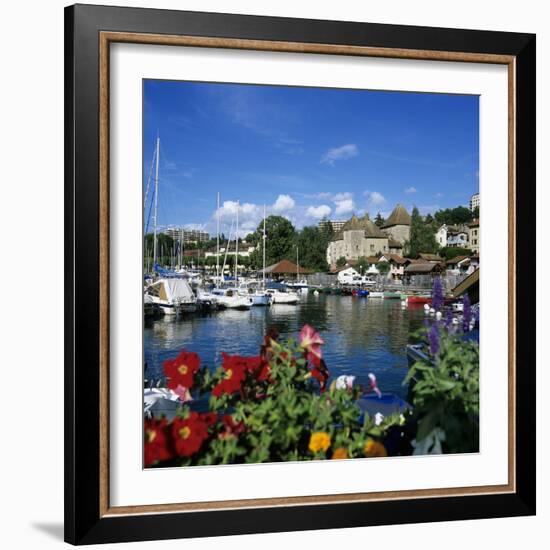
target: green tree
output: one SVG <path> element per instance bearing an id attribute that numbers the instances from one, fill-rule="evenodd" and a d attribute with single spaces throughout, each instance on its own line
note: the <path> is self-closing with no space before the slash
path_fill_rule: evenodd
<path id="1" fill-rule="evenodd" d="M 439 226 L 444 224 L 451 225 L 457 225 L 464 224 L 469 222 L 473 219 L 473 215 L 472 211 L 468 208 L 463 206 L 459 206 L 455 208 L 448 208 L 437 211 L 434 215 L 436 221 Z"/>
<path id="2" fill-rule="evenodd" d="M 361 271 L 359 272 L 364 272 L 369 269 L 370 263 L 368 260 L 365 256 L 360 256 L 357 261 L 357 268 Z"/>
<path id="3" fill-rule="evenodd" d="M 295 256 L 295 238 L 296 232 L 294 227 L 289 220 L 281 216 L 272 215 L 267 217 L 265 221 L 266 231 L 266 265 L 270 265 L 286 258 L 290 260 Z M 253 234 L 251 234 L 251 244 L 255 246 L 255 249 L 251 256 L 251 264 L 254 268 L 258 269 L 262 267 L 263 257 L 262 243 L 263 239 L 263 219 Z"/>
<path id="4" fill-rule="evenodd" d="M 300 266 L 315 271 L 325 271 L 329 268 L 326 259 L 326 253 L 332 232 L 330 224 L 327 228 L 331 229 L 326 231 L 325 227 L 320 228 L 315 226 L 306 226 L 300 232 L 296 234 L 296 238 L 295 242 L 299 249 L 299 258 Z"/>
<path id="5" fill-rule="evenodd" d="M 408 244 L 409 254 L 411 258 L 417 258 L 420 253 L 437 253 L 439 246 L 436 241 L 432 225 L 426 225 L 424 220 L 420 214 L 418 209 L 415 205 L 412 212 L 411 221 L 410 240 Z"/>
<path id="6" fill-rule="evenodd" d="M 472 256 L 472 250 L 467 248 L 453 247 L 444 247 L 439 250 L 439 253 L 442 258 L 449 260 L 457 256 L 462 256 L 460 255 L 468 256 Z"/>
<path id="7" fill-rule="evenodd" d="M 347 263 L 346 257 L 342 256 L 337 259 L 336 264 L 337 267 L 344 267 Z"/>
<path id="8" fill-rule="evenodd" d="M 380 212 L 378 212 L 375 218 L 374 223 L 379 227 L 383 226 L 384 222 L 385 224 L 385 219 L 382 217 Z"/>
<path id="9" fill-rule="evenodd" d="M 382 273 L 383 275 L 388 273 L 390 269 L 390 264 L 387 262 L 378 262 L 376 265 L 377 269 L 381 275 Z"/>

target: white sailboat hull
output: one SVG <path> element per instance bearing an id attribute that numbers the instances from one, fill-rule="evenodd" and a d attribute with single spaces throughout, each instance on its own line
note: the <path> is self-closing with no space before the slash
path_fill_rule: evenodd
<path id="1" fill-rule="evenodd" d="M 230 309 L 249 309 L 253 304 L 253 303 L 251 298 L 239 296 L 238 295 L 229 297 L 227 296 L 219 297 L 218 302 L 221 306 Z"/>

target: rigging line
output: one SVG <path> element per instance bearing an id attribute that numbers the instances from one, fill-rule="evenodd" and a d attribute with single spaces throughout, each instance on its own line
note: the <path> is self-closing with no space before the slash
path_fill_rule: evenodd
<path id="1" fill-rule="evenodd" d="M 150 222 L 153 205 L 153 202 L 152 199 L 150 205 L 149 209 L 149 213 L 147 219 L 145 230 L 145 235 L 147 235 Z"/>
<path id="2" fill-rule="evenodd" d="M 146 190 L 144 198 L 144 204 L 143 208 L 145 209 L 148 195 L 150 187 L 150 182 L 151 182 L 154 165 L 156 156 L 156 147 L 153 152 L 153 158 L 152 158 L 150 170 L 149 175 L 147 182 Z"/>

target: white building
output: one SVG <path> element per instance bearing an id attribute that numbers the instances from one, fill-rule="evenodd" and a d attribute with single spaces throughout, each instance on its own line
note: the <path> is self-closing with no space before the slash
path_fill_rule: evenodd
<path id="1" fill-rule="evenodd" d="M 478 193 L 476 193 L 472 195 L 470 199 L 470 209 L 472 212 L 475 208 L 479 208 L 480 204 L 480 194 Z"/>
<path id="2" fill-rule="evenodd" d="M 322 220 L 318 222 L 318 226 L 321 230 L 326 224 L 330 224 L 332 227 L 333 232 L 336 233 L 340 231 L 343 227 L 347 220 Z"/>
<path id="3" fill-rule="evenodd" d="M 465 226 L 455 226 L 443 224 L 438 230 L 435 235 L 435 238 L 440 247 L 458 247 L 467 248 L 469 243 L 469 229 Z"/>

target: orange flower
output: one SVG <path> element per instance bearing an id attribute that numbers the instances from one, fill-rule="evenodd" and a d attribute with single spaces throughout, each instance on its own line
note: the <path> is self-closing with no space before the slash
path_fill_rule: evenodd
<path id="1" fill-rule="evenodd" d="M 364 453 L 365 457 L 388 457 L 387 451 L 383 444 L 374 440 L 369 438 L 365 444 L 364 449 Z"/>
<path id="2" fill-rule="evenodd" d="M 332 455 L 332 459 L 345 459 L 349 458 L 349 456 L 346 448 L 342 447 L 337 447 L 334 451 Z"/>
<path id="3" fill-rule="evenodd" d="M 325 432 L 315 432 L 311 434 L 309 444 L 309 449 L 314 453 L 322 451 L 326 452 L 329 447 L 330 447 L 331 439 L 329 434 Z"/>

